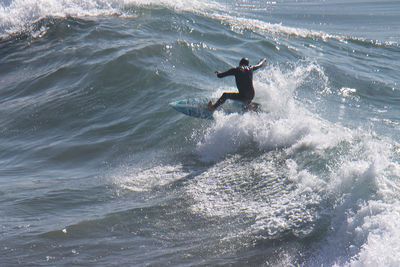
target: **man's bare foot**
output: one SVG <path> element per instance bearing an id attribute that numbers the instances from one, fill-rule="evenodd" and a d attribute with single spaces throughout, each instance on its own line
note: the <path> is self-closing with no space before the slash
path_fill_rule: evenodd
<path id="1" fill-rule="evenodd" d="M 215 108 L 213 104 L 212 105 L 212 101 L 209 101 L 208 105 L 208 109 L 214 112 L 215 110 Z"/>

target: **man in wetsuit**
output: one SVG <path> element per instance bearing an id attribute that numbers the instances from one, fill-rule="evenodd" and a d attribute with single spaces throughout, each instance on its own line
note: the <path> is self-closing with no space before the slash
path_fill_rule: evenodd
<path id="1" fill-rule="evenodd" d="M 254 97 L 255 93 L 253 85 L 253 71 L 258 69 L 265 63 L 266 59 L 262 58 L 258 64 L 254 66 L 250 66 L 248 58 L 242 58 L 239 64 L 239 66 L 222 73 L 218 71 L 215 72 L 219 78 L 222 78 L 231 75 L 235 76 L 236 83 L 239 93 L 229 93 L 225 92 L 218 100 L 214 105 L 211 101 L 208 103 L 209 109 L 213 111 L 221 105 L 228 99 L 236 100 L 240 101 L 244 103 L 244 109 L 249 109 L 249 105 Z"/>

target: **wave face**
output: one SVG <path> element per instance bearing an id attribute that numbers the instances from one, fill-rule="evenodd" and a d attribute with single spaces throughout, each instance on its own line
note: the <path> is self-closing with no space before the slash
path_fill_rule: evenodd
<path id="1" fill-rule="evenodd" d="M 0 225 L 0 266 L 137 265 L 330 266 L 398 266 L 400 251 L 400 144 L 399 80 L 400 44 L 399 31 L 400 5 L 395 1 L 328 1 L 218 1 L 67 0 L 63 1 L 7 0 L 0 3 Z M 268 58 L 264 67 L 254 73 L 255 101 L 262 104 L 265 112 L 227 115 L 216 111 L 213 121 L 190 118 L 176 112 L 168 106 L 169 102 L 189 97 L 204 96 L 219 97 L 223 92 L 236 90 L 234 78 L 217 79 L 214 73 L 237 65 L 241 57 L 248 57 L 253 65 L 262 57 Z"/>

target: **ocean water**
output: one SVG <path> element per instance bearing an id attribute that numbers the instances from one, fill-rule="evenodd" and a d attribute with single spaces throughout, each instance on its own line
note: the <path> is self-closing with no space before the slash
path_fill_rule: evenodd
<path id="1" fill-rule="evenodd" d="M 0 266 L 400 266 L 400 108 L 400 2 L 360 0 L 299 1 L 213 0 L 63 0 L 2 0 L 0 8 Z M 262 57 L 268 58 L 266 64 L 254 74 L 255 100 L 263 105 L 265 112 L 227 115 L 216 112 L 212 121 L 187 117 L 170 108 L 167 103 L 188 97 L 205 96 L 218 97 L 223 91 L 236 91 L 233 77 L 218 79 L 214 73 L 237 65 L 241 57 L 248 57 L 253 65 Z"/>

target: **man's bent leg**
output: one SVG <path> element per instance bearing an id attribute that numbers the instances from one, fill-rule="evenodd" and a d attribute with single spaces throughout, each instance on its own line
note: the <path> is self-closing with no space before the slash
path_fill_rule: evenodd
<path id="1" fill-rule="evenodd" d="M 242 100 L 242 98 L 239 93 L 223 93 L 223 94 L 212 107 L 212 110 L 214 110 L 218 108 L 221 105 L 228 99 L 237 100 Z"/>

